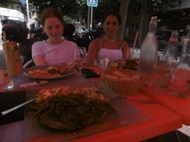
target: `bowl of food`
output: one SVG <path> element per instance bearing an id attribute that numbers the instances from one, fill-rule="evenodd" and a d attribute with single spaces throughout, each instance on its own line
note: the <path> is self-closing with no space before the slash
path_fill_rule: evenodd
<path id="1" fill-rule="evenodd" d="M 118 60 L 110 61 L 108 64 L 108 68 L 121 68 L 126 69 L 133 70 L 137 71 L 138 69 L 138 67 L 139 59 L 129 59 L 125 60 Z"/>
<path id="2" fill-rule="evenodd" d="M 141 87 L 145 82 L 145 76 L 139 72 L 137 71 L 126 69 L 113 68 L 110 68 L 103 70 L 101 74 L 101 77 L 104 83 L 112 89 L 117 93 L 122 96 L 125 96 L 132 95 L 136 94 Z"/>

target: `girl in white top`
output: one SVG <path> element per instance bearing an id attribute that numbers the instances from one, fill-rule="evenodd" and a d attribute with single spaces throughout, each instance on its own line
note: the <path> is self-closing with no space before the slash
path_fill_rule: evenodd
<path id="1" fill-rule="evenodd" d="M 75 43 L 71 41 L 65 40 L 62 37 L 64 29 L 64 24 L 62 16 L 57 9 L 53 8 L 46 8 L 42 13 L 40 18 L 43 30 L 46 34 L 47 34 L 48 38 L 47 40 L 35 42 L 32 46 L 32 54 L 33 60 L 36 66 L 43 65 L 51 65 L 55 64 L 66 63 L 75 64 L 75 60 L 73 59 L 80 57 L 80 53 L 79 49 Z"/>
<path id="2" fill-rule="evenodd" d="M 120 28 L 121 22 L 121 18 L 118 13 L 114 12 L 115 11 L 111 11 L 104 17 L 103 22 L 103 26 L 104 34 L 103 36 L 92 41 L 89 46 L 88 54 L 86 62 L 86 66 L 90 66 L 96 63 L 99 64 L 100 60 L 101 59 L 108 58 L 110 61 L 115 60 L 121 60 L 121 59 L 125 60 L 130 57 L 130 50 L 126 41 L 122 40 L 117 38 L 117 33 Z"/>
<path id="3" fill-rule="evenodd" d="M 54 45 L 48 44 L 45 40 L 43 41 L 39 41 L 34 43 L 32 49 L 32 55 L 34 60 L 37 56 L 43 56 L 44 60 L 45 60 L 45 64 L 50 65 L 62 63 L 65 63 L 72 64 L 73 61 L 76 53 L 79 57 L 80 55 L 77 45 L 73 42 L 66 40 L 65 39 L 62 43 Z"/>

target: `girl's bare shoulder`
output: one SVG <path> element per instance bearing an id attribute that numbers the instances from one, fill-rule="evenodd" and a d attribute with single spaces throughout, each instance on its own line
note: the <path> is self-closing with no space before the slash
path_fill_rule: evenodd
<path id="1" fill-rule="evenodd" d="M 90 44 L 90 46 L 96 46 L 97 48 L 101 46 L 101 42 L 102 42 L 100 38 L 95 38 L 97 39 L 92 40 Z"/>

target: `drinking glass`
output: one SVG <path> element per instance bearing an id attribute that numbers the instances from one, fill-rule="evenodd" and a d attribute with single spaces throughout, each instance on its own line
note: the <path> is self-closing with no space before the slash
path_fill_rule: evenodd
<path id="1" fill-rule="evenodd" d="M 163 88 L 167 88 L 169 86 L 172 74 L 176 65 L 176 62 L 174 60 L 170 60 L 170 58 L 171 57 L 162 55 L 160 56 L 159 57 L 157 63 L 158 64 L 153 67 L 153 75 L 155 86 L 157 86 Z"/>
<path id="2" fill-rule="evenodd" d="M 12 90 L 14 87 L 13 78 L 11 74 L 9 74 L 7 66 L 7 63 L 5 59 L 4 52 L 1 52 L 0 55 L 0 88 L 4 90 Z"/>
<path id="3" fill-rule="evenodd" d="M 76 67 L 79 73 L 81 73 L 81 71 L 84 66 L 84 65 L 86 58 L 87 54 L 86 49 L 86 47 L 80 47 L 79 50 L 80 50 L 80 54 L 77 54 L 77 50 L 75 50 L 74 56 L 74 60 L 76 64 Z"/>

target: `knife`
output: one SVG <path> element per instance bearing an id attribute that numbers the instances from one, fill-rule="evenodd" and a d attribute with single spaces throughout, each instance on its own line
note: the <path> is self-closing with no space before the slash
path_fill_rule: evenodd
<path id="1" fill-rule="evenodd" d="M 16 106 L 4 111 L 0 112 L 0 117 L 1 117 L 19 108 L 27 104 L 28 104 L 33 101 L 37 99 L 36 98 L 32 98 L 34 99 L 31 99 L 27 101 Z"/>

